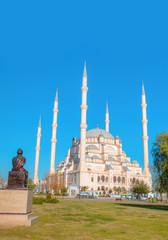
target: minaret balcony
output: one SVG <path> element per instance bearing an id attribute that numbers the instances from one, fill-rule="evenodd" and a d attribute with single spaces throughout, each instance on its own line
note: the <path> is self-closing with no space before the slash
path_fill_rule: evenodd
<path id="1" fill-rule="evenodd" d="M 88 106 L 86 105 L 81 105 L 80 107 L 81 111 L 83 109 L 87 110 L 88 108 Z"/>
<path id="2" fill-rule="evenodd" d="M 57 114 L 59 110 L 54 108 L 53 111 L 53 112 L 57 112 Z"/>
<path id="3" fill-rule="evenodd" d="M 81 123 L 80 125 L 80 129 L 87 129 L 87 124 L 85 123 Z"/>
<path id="4" fill-rule="evenodd" d="M 142 123 L 148 123 L 148 120 L 146 119 L 141 120 Z"/>
<path id="5" fill-rule="evenodd" d="M 148 140 L 150 138 L 147 136 L 142 136 L 142 140 Z"/>
<path id="6" fill-rule="evenodd" d="M 87 92 L 88 91 L 88 87 L 86 87 L 82 86 L 81 89 L 81 91 L 85 92 L 83 91 Z"/>

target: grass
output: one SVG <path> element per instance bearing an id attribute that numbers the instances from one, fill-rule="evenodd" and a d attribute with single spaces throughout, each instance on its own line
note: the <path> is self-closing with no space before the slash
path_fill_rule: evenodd
<path id="1" fill-rule="evenodd" d="M 67 201 L 63 200 L 59 202 L 61 203 L 53 204 L 33 205 L 33 213 L 37 216 L 39 216 L 39 222 L 31 227 L 20 227 L 10 228 L 0 227 L 0 239 L 7 240 L 12 240 L 16 239 L 20 240 L 24 239 L 39 240 L 49 240 L 53 239 L 62 240 L 90 240 L 94 239 L 99 240 L 106 240 L 110 239 L 121 240 L 137 240 L 135 239 L 151 240 L 168 239 L 168 205 L 158 204 L 148 204 L 144 203 L 140 204 L 128 203 L 118 203 L 103 201 Z"/>

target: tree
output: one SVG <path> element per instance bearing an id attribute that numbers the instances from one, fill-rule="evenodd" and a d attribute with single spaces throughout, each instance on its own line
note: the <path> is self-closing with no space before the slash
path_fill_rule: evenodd
<path id="1" fill-rule="evenodd" d="M 47 181 L 47 185 L 49 190 L 57 190 L 59 192 L 64 186 L 63 180 L 63 176 L 61 172 L 58 172 L 56 173 L 51 176 L 48 175 Z"/>
<path id="2" fill-rule="evenodd" d="M 144 183 L 144 181 L 139 181 L 137 180 L 134 185 L 132 189 L 132 192 L 138 194 L 138 196 L 142 194 L 150 193 L 149 192 L 150 190 L 147 184 Z"/>
<path id="3" fill-rule="evenodd" d="M 118 193 L 118 196 L 121 191 L 120 187 L 117 187 L 116 189 L 117 195 Z"/>
<path id="4" fill-rule="evenodd" d="M 109 194 L 111 194 L 112 193 L 112 189 L 109 189 Z"/>
<path id="5" fill-rule="evenodd" d="M 30 189 L 34 189 L 35 188 L 35 184 L 33 183 L 32 179 L 29 178 L 28 181 L 28 188 Z"/>
<path id="6" fill-rule="evenodd" d="M 157 134 L 155 142 L 153 144 L 152 151 L 151 151 L 154 161 L 154 170 L 153 170 L 156 182 L 157 182 L 156 186 L 156 190 L 162 195 L 163 192 L 167 192 L 168 194 L 168 134 L 165 132 L 160 133 L 162 134 Z"/>
<path id="7" fill-rule="evenodd" d="M 86 186 L 82 186 L 81 189 L 82 192 L 86 192 L 86 190 L 90 187 Z"/>

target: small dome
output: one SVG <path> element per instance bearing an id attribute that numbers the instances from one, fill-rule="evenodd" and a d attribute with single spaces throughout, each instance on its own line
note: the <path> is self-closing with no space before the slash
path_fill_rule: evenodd
<path id="1" fill-rule="evenodd" d="M 105 138 L 114 139 L 114 137 L 108 132 L 102 129 L 96 128 L 97 129 L 92 129 L 87 131 L 86 133 L 86 137 L 89 138 L 93 138 L 91 137 L 96 138 L 97 136 L 97 139 L 100 135 L 104 137 Z"/>
<path id="2" fill-rule="evenodd" d="M 139 163 L 135 160 L 133 160 L 132 163 Z"/>
<path id="3" fill-rule="evenodd" d="M 86 158 L 90 158 L 90 157 L 87 153 L 85 156 Z"/>
<path id="4" fill-rule="evenodd" d="M 124 163 L 128 163 L 129 162 L 126 158 L 123 162 Z"/>
<path id="5" fill-rule="evenodd" d="M 118 137 L 118 133 L 115 138 L 115 139 L 119 139 L 120 141 L 119 135 Z"/>

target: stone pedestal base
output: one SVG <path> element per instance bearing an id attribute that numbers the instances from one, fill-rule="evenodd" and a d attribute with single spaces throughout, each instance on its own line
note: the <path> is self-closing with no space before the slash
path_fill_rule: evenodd
<path id="1" fill-rule="evenodd" d="M 33 191 L 29 189 L 23 189 L 25 188 L 21 189 L 0 189 L 0 223 L 1 225 L 12 226 L 12 225 L 16 226 L 31 226 L 37 222 L 39 217 L 35 217 L 32 213 L 32 207 Z"/>

